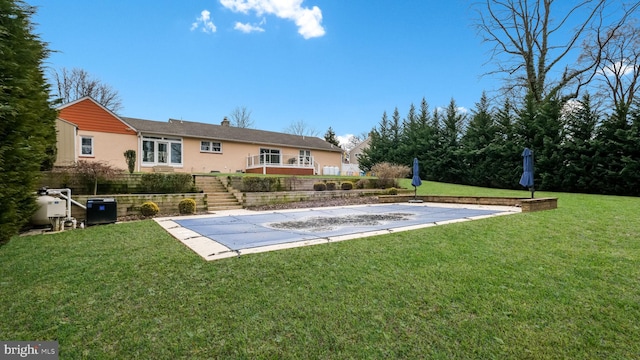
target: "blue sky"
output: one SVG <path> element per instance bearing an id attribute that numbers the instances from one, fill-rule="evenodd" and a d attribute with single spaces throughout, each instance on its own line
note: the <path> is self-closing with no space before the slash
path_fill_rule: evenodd
<path id="1" fill-rule="evenodd" d="M 164 121 L 173 118 L 217 124 L 236 107 L 243 106 L 250 110 L 254 128 L 281 132 L 293 123 L 302 121 L 322 137 L 330 126 L 340 136 L 366 133 L 377 125 L 384 111 L 391 115 L 395 107 L 405 116 L 411 102 L 418 106 L 424 96 L 432 109 L 447 106 L 452 97 L 460 107 L 472 109 L 484 90 L 493 91 L 499 86 L 490 78 L 480 76 L 488 70 L 485 65 L 489 55 L 472 25 L 474 16 L 468 1 L 378 0 L 210 0 L 203 1 L 144 0 L 26 0 L 31 5 L 37 6 L 36 31 L 55 53 L 45 63 L 53 69 L 77 67 L 83 69 L 118 91 L 123 103 L 122 116 Z"/>

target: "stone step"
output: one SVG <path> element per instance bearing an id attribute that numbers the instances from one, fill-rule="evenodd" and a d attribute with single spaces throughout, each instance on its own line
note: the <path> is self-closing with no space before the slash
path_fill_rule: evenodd
<path id="1" fill-rule="evenodd" d="M 222 206 L 213 206 L 208 208 L 208 212 L 222 211 L 225 210 L 235 210 L 244 208 L 240 205 L 226 205 Z"/>
<path id="2" fill-rule="evenodd" d="M 207 194 L 207 203 L 211 206 L 215 206 L 219 204 L 232 204 L 241 205 L 238 201 L 233 195 L 229 194 L 227 195 L 229 196 L 209 196 L 212 194 Z"/>
<path id="3" fill-rule="evenodd" d="M 196 179 L 196 187 L 200 189 L 207 194 L 208 211 L 236 209 L 243 209 L 242 205 L 233 194 L 229 193 L 225 185 L 221 182 L 219 177 L 207 176 L 198 176 Z"/>

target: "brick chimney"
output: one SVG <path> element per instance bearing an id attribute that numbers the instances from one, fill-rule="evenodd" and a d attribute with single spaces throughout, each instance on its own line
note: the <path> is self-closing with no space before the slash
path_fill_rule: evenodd
<path id="1" fill-rule="evenodd" d="M 221 123 L 221 126 L 225 126 L 229 127 L 230 126 L 230 122 L 227 117 L 224 117 L 224 118 Z"/>

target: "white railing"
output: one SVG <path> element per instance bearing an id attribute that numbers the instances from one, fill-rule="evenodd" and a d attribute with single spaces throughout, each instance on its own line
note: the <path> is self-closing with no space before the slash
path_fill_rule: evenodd
<path id="1" fill-rule="evenodd" d="M 270 167 L 283 167 L 306 168 L 312 168 L 317 169 L 317 164 L 316 164 L 313 156 L 309 156 L 294 154 L 293 155 L 289 154 L 280 155 L 274 154 L 261 154 L 257 155 L 251 155 L 247 157 L 247 168 Z"/>

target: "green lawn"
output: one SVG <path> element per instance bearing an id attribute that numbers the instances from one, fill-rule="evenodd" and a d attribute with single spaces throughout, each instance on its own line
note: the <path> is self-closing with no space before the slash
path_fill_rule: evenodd
<path id="1" fill-rule="evenodd" d="M 261 358 L 280 359 L 402 358 L 555 359 L 636 359 L 640 357 L 640 198 L 538 193 L 537 196 L 558 196 L 558 210 L 512 215 L 336 243 L 206 262 L 167 234 L 151 220 L 109 225 L 54 234 L 15 238 L 0 249 L 0 340 L 58 340 L 61 359 Z M 426 194 L 527 196 L 527 192 L 483 189 L 425 182 L 418 193 Z"/>

